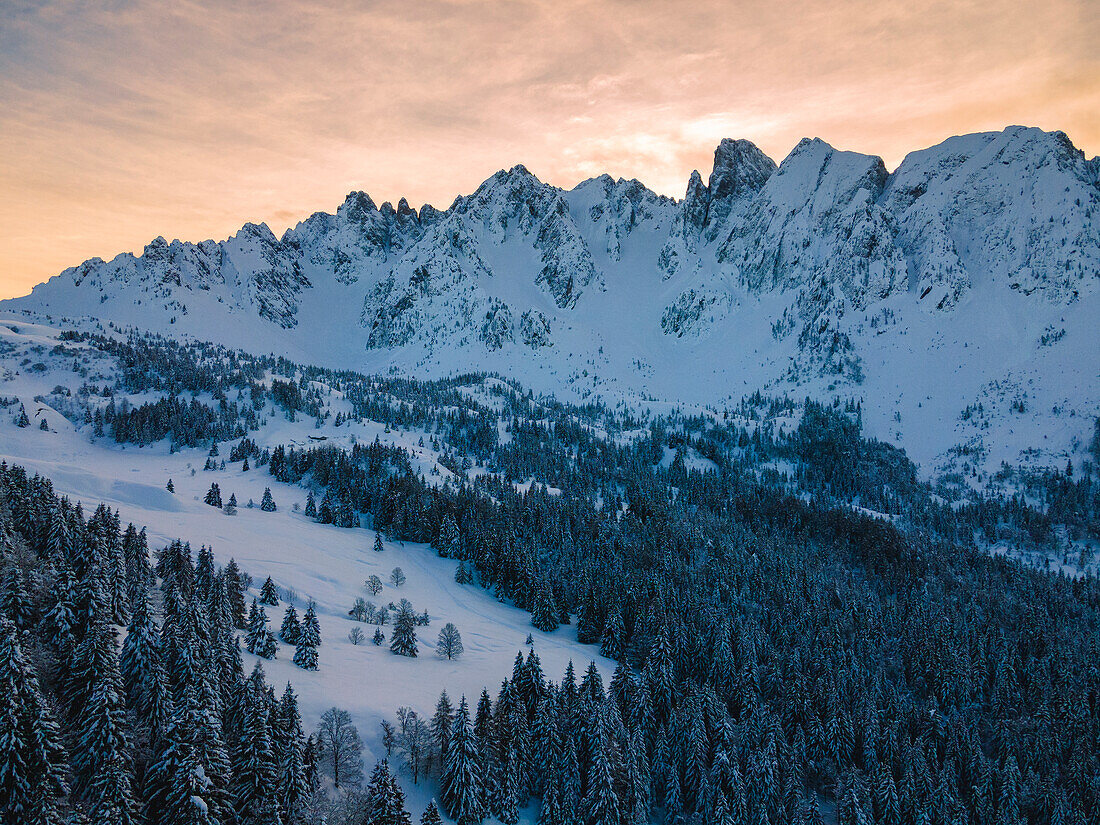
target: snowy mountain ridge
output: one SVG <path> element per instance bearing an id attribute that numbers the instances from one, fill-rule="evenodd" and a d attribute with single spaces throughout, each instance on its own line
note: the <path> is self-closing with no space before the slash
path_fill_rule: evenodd
<path id="1" fill-rule="evenodd" d="M 334 214 L 316 213 L 277 239 L 265 225 L 248 224 L 228 241 L 193 244 L 156 238 L 141 254 L 85 261 L 1 308 L 76 319 L 81 317 L 288 355 L 301 361 L 366 370 L 398 369 L 424 377 L 480 368 L 512 375 L 537 390 L 573 396 L 721 406 L 757 389 L 864 398 L 869 431 L 906 447 L 926 471 L 950 469 L 961 454 L 975 475 L 1028 456 L 1051 464 L 1072 458 L 1100 401 L 1095 353 L 1100 352 L 1100 159 L 1087 160 L 1062 133 L 1012 126 L 1003 131 L 960 136 L 909 155 L 892 174 L 878 157 L 837 150 L 819 139 L 803 140 L 778 166 L 747 140 L 723 140 L 707 183 L 694 172 L 682 201 L 657 195 L 638 182 L 600 176 L 566 191 L 544 183 L 521 165 L 498 173 L 445 210 L 375 203 L 363 192 L 352 192 Z M 981 405 L 982 421 L 962 412 Z"/>

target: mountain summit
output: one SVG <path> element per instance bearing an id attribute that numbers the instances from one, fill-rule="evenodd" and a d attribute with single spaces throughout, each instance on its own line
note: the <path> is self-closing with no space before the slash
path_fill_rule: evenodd
<path id="1" fill-rule="evenodd" d="M 365 192 L 352 192 L 334 214 L 316 213 L 277 239 L 265 225 L 246 224 L 232 239 L 192 243 L 155 238 L 140 254 L 88 260 L 2 307 L 182 334 L 250 349 L 278 351 L 326 365 L 438 375 L 476 368 L 515 374 L 539 391 L 722 404 L 760 388 L 878 398 L 868 420 L 875 434 L 906 443 L 919 460 L 943 460 L 947 448 L 982 434 L 960 412 L 979 403 L 984 410 L 1057 408 L 1066 410 L 1100 403 L 1094 353 L 1100 352 L 1100 159 L 1087 160 L 1063 133 L 1012 126 L 1006 130 L 955 137 L 907 156 L 892 174 L 878 157 L 837 150 L 820 139 L 803 139 L 778 166 L 748 140 L 722 140 L 707 182 L 694 171 L 681 201 L 661 196 L 637 182 L 603 175 L 566 190 L 544 183 L 521 164 L 496 174 L 445 210 L 375 203 Z M 950 433 L 931 433 L 936 420 L 952 422 Z M 1029 427 L 1004 415 L 1005 431 Z"/>

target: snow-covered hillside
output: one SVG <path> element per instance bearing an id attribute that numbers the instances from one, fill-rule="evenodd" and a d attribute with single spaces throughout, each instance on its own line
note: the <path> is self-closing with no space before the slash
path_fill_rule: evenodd
<path id="1" fill-rule="evenodd" d="M 294 647 L 281 643 L 277 659 L 265 660 L 244 652 L 246 672 L 260 660 L 270 683 L 280 690 L 289 680 L 298 694 L 304 725 L 312 732 L 323 712 L 336 705 L 350 711 L 363 737 L 366 769 L 387 756 L 380 727 L 402 705 L 430 718 L 441 689 L 475 703 L 483 688 L 492 689 L 511 674 L 516 652 L 536 652 L 546 673 L 557 680 L 572 660 L 580 673 L 594 660 L 606 683 L 615 665 L 600 655 L 598 647 L 579 645 L 570 626 L 547 634 L 531 626 L 530 615 L 473 584 L 461 585 L 454 581 L 458 561 L 441 558 L 428 546 L 386 540 L 383 553 L 372 550 L 374 532 L 321 525 L 301 513 L 306 491 L 296 485 L 280 483 L 263 471 L 242 472 L 239 464 L 203 472 L 206 448 L 170 452 L 167 440 L 142 450 L 89 439 L 87 433 L 54 408 L 64 396 L 54 392 L 51 405 L 35 401 L 60 386 L 75 394 L 79 381 L 65 359 L 51 357 L 50 351 L 59 344 L 58 329 L 24 323 L 15 329 L 0 325 L 0 395 L 22 399 L 33 425 L 19 429 L 4 416 L 0 428 L 0 460 L 49 478 L 57 494 L 82 502 L 88 513 L 101 503 L 119 511 L 123 520 L 148 528 L 149 546 L 156 551 L 178 538 L 213 550 L 220 565 L 233 559 L 255 580 L 249 599 L 259 596 L 259 587 L 269 575 L 283 593 L 282 605 L 268 609 L 275 630 L 288 602 L 303 612 L 308 601 L 315 601 L 323 635 L 317 671 L 305 671 L 291 663 Z M 420 472 L 448 475 L 433 452 L 420 446 L 424 432 L 390 430 L 378 422 L 363 420 L 337 428 L 275 418 L 253 436 L 261 446 L 306 445 L 324 440 L 342 446 L 375 440 L 407 449 L 417 459 Z M 406 598 L 431 617 L 431 626 L 418 629 L 419 657 L 406 659 L 368 641 L 375 626 L 356 622 L 347 613 L 359 596 L 385 604 Z M 436 655 L 438 629 L 449 621 L 460 630 L 465 652 L 453 662 Z M 410 809 L 418 818 L 436 790 L 433 782 L 419 787 L 403 776 Z M 241 503 L 232 517 L 202 502 L 212 482 Z M 113 377 L 113 363 L 89 352 L 93 378 Z M 258 507 L 265 488 L 271 488 L 278 510 L 265 513 Z M 374 574 L 386 584 L 376 597 L 364 584 Z M 407 580 L 398 588 L 389 581 L 392 569 L 401 567 Z M 355 627 L 365 632 L 366 641 L 353 645 L 347 634 Z"/>
<path id="2" fill-rule="evenodd" d="M 626 400 L 632 404 L 730 405 L 757 389 L 800 396 L 861 398 L 869 432 L 906 449 L 927 475 L 964 468 L 979 482 L 1003 462 L 1059 466 L 1081 455 L 1100 396 L 1100 159 L 1088 160 L 1061 134 L 1013 126 L 1002 132 L 961 136 L 909 156 L 890 174 L 879 158 L 838 150 L 819 140 L 803 140 L 778 167 L 748 141 L 722 141 L 707 185 L 694 173 L 681 202 L 658 196 L 638 182 L 599 177 L 565 191 L 543 183 L 521 165 L 498 173 L 447 209 L 376 206 L 365 193 L 352 193 L 333 215 L 315 214 L 277 239 L 265 226 L 247 225 L 229 241 L 194 244 L 156 239 L 139 255 L 87 261 L 1 307 L 24 316 L 104 322 L 220 342 L 252 352 L 277 352 L 304 363 L 431 377 L 477 370 L 496 371 L 566 399 Z"/>

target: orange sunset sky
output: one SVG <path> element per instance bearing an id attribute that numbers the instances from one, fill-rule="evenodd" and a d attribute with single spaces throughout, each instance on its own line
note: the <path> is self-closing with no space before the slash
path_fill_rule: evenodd
<path id="1" fill-rule="evenodd" d="M 906 153 L 954 134 L 1021 124 L 1064 130 L 1090 156 L 1100 152 L 1100 6 L 1096 0 L 986 0 L 982 2 L 819 0 L 734 2 L 389 0 L 350 2 L 58 1 L 0 1 L 0 297 L 18 296 L 70 264 L 139 249 L 155 235 L 192 240 L 228 237 L 245 221 L 266 221 L 278 233 L 316 210 L 334 211 L 349 189 L 366 189 L 378 203 L 400 197 L 444 207 L 498 169 L 522 162 L 542 179 L 565 187 L 601 172 L 638 178 L 659 192 L 681 197 L 692 168 L 709 171 L 713 148 L 722 137 L 746 137 L 779 161 L 802 136 L 818 136 L 841 148 L 879 154 L 892 169 Z"/>

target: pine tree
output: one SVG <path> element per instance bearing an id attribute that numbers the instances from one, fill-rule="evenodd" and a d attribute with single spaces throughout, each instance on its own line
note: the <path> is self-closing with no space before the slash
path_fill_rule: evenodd
<path id="1" fill-rule="evenodd" d="M 305 745 L 296 696 L 288 682 L 278 706 L 275 742 L 275 754 L 277 778 L 276 795 L 288 825 L 301 822 L 309 792 L 305 763 Z"/>
<path id="2" fill-rule="evenodd" d="M 204 502 L 210 506 L 220 508 L 223 506 L 220 488 L 216 482 L 213 482 L 204 498 Z"/>
<path id="3" fill-rule="evenodd" d="M 246 688 L 243 734 L 237 746 L 234 762 L 234 808 L 240 825 L 272 825 L 270 818 L 272 812 L 278 809 L 275 797 L 276 781 L 276 768 L 270 733 L 266 689 Z M 263 670 L 259 669 L 254 672 L 254 680 L 263 683 Z"/>
<path id="4" fill-rule="evenodd" d="M 611 612 L 601 640 L 601 654 L 610 659 L 617 661 L 623 659 L 624 647 L 624 638 L 625 632 L 621 612 L 616 608 Z"/>
<path id="5" fill-rule="evenodd" d="M 299 641 L 293 657 L 294 665 L 306 670 L 317 670 L 318 662 L 317 649 L 313 645 L 309 644 L 304 639 Z"/>
<path id="6" fill-rule="evenodd" d="M 365 815 L 362 821 L 363 825 L 411 825 L 411 818 L 405 808 L 405 796 L 394 776 L 390 773 L 387 760 L 383 760 L 376 764 L 367 787 L 365 802 Z"/>
<path id="7" fill-rule="evenodd" d="M 482 822 L 485 817 L 483 780 L 476 743 L 470 727 L 469 709 L 465 697 L 462 698 L 453 723 L 442 774 L 440 780 L 440 801 L 451 818 L 459 825 Z"/>
<path id="8" fill-rule="evenodd" d="M 58 809 L 59 802 L 67 792 L 65 755 L 59 729 L 40 690 L 37 678 L 20 647 L 14 625 L 8 619 L 0 618 L 0 715 L 0 811 L 5 822 L 44 825 L 59 825 L 65 820 Z"/>
<path id="9" fill-rule="evenodd" d="M 545 632 L 551 632 L 559 626 L 557 609 L 554 600 L 552 591 L 546 583 L 539 588 L 535 597 L 532 612 L 532 623 L 536 628 Z"/>
<path id="10" fill-rule="evenodd" d="M 455 582 L 462 585 L 472 583 L 473 579 L 472 575 L 465 561 L 460 561 L 459 565 L 455 573 Z"/>
<path id="11" fill-rule="evenodd" d="M 279 603 L 278 588 L 269 575 L 262 586 L 259 600 L 261 604 L 272 606 L 277 606 Z"/>
<path id="12" fill-rule="evenodd" d="M 429 803 L 421 817 L 419 825 L 442 825 L 442 821 L 441 816 L 433 798 Z"/>
<path id="13" fill-rule="evenodd" d="M 115 635 L 101 606 L 96 609 L 87 632 L 77 651 L 74 668 L 74 679 L 82 684 L 83 695 L 74 708 L 76 724 L 76 746 L 72 758 L 74 793 L 88 804 L 94 813 L 93 822 L 128 824 L 136 820 L 135 804 L 132 794 L 132 771 L 126 721 L 126 711 L 119 672 Z"/>
<path id="14" fill-rule="evenodd" d="M 260 509 L 265 512 L 275 512 L 277 508 L 272 496 L 271 491 L 269 487 L 265 487 L 261 502 Z"/>
<path id="15" fill-rule="evenodd" d="M 459 532 L 454 520 L 450 515 L 446 515 L 443 519 L 440 525 L 439 534 L 434 545 L 439 556 L 444 558 L 451 557 L 457 554 L 459 542 Z"/>
<path id="16" fill-rule="evenodd" d="M 603 721 L 598 708 L 594 708 L 588 727 L 591 735 L 591 764 L 589 769 L 588 788 L 585 804 L 585 825 L 618 825 L 620 817 L 619 806 L 615 792 Z"/>
<path id="17" fill-rule="evenodd" d="M 410 608 L 404 608 L 398 612 L 394 624 L 394 628 L 391 634 L 391 642 L 390 647 L 391 651 L 399 655 L 410 657 L 416 657 L 418 652 L 415 628 L 415 615 Z"/>
<path id="18" fill-rule="evenodd" d="M 320 625 L 316 614 L 315 603 L 310 601 L 307 606 L 307 610 L 303 618 L 301 629 L 301 640 L 305 640 L 308 645 L 318 648 L 322 645 Z"/>
<path id="19" fill-rule="evenodd" d="M 383 552 L 385 548 L 384 547 L 381 535 L 380 533 L 376 532 L 373 547 L 374 552 Z"/>
<path id="20" fill-rule="evenodd" d="M 297 613 L 293 605 L 288 603 L 280 629 L 280 638 L 288 644 L 296 646 L 300 640 L 301 632 L 301 628 Z"/>
<path id="21" fill-rule="evenodd" d="M 234 559 L 231 558 L 224 571 L 228 602 L 234 626 L 240 628 L 246 627 L 244 587 L 244 578 Z"/>
<path id="22" fill-rule="evenodd" d="M 446 755 L 454 719 L 454 710 L 448 695 L 444 689 L 437 703 L 433 717 L 430 724 L 430 730 L 436 750 L 440 757 L 441 767 Z"/>
<path id="23" fill-rule="evenodd" d="M 166 485 L 166 490 L 170 493 L 174 493 L 175 491 L 173 480 L 170 477 Z"/>
<path id="24" fill-rule="evenodd" d="M 147 598 L 142 597 L 134 609 L 120 657 L 120 668 L 128 704 L 139 723 L 145 726 L 154 737 L 163 732 L 163 727 L 167 721 L 169 700 L 167 693 L 167 680 L 160 648 L 159 629 L 151 617 Z"/>
<path id="25" fill-rule="evenodd" d="M 303 513 L 308 518 L 316 518 L 317 514 L 316 500 L 312 491 L 308 491 L 305 507 Z"/>

